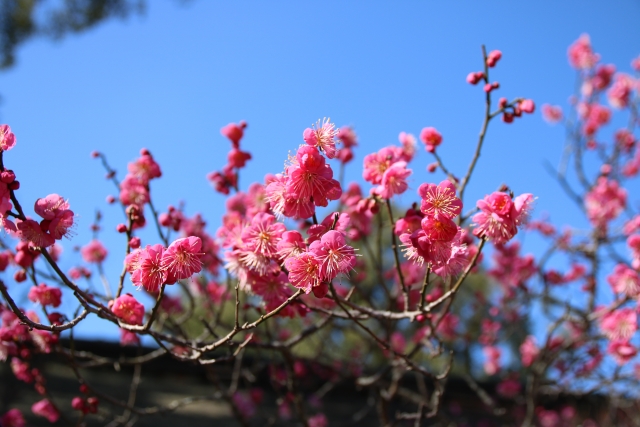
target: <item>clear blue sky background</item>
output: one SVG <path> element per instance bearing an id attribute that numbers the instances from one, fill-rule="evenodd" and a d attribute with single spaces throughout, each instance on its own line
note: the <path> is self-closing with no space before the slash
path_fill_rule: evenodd
<path id="1" fill-rule="evenodd" d="M 123 21 L 113 20 L 87 32 L 55 42 L 38 38 L 19 48 L 16 67 L 0 74 L 0 122 L 10 124 L 17 137 L 17 147 L 5 156 L 5 165 L 15 170 L 22 185 L 18 197 L 30 212 L 35 199 L 54 192 L 66 197 L 80 218 L 75 238 L 65 242 L 65 270 L 81 260 L 71 247 L 86 244 L 91 238 L 90 228 L 96 208 L 105 213 L 103 239 L 111 249 L 108 266 L 112 283 L 120 270 L 124 243 L 113 227 L 123 220 L 120 208 L 106 205 L 105 196 L 117 193 L 97 161 L 88 156 L 93 149 L 104 152 L 123 178 L 127 163 L 137 157 L 140 147 L 148 147 L 162 167 L 163 178 L 152 183 L 154 202 L 161 210 L 184 199 L 187 214 L 203 213 L 213 233 L 223 212 L 224 198 L 212 190 L 204 175 L 223 166 L 230 144 L 218 131 L 223 125 L 245 119 L 249 125 L 242 145 L 255 156 L 241 177 L 243 187 L 267 174 L 280 172 L 287 153 L 300 145 L 303 128 L 327 115 L 338 125 L 354 125 L 360 144 L 346 178 L 360 180 L 363 156 L 395 142 L 400 131 L 418 134 L 424 126 L 438 127 L 445 139 L 439 152 L 451 170 L 462 176 L 470 159 L 483 115 L 483 91 L 465 82 L 466 74 L 481 69 L 481 44 L 504 53 L 491 78 L 501 83 L 497 96 L 533 98 L 539 107 L 544 102 L 565 105 L 574 88 L 575 74 L 566 61 L 566 48 L 582 33 L 590 33 L 596 51 L 622 71 L 630 71 L 629 61 L 640 54 L 640 4 L 636 1 L 601 2 L 567 1 L 520 2 L 334 1 L 311 2 L 193 1 L 186 4 L 150 0 L 146 14 Z M 532 192 L 538 197 L 536 213 L 548 212 L 557 224 L 576 222 L 577 212 L 542 167 L 544 158 L 556 165 L 563 145 L 564 129 L 546 125 L 537 112 L 508 126 L 495 121 L 465 201 L 467 208 L 505 182 L 517 193 Z M 439 182 L 443 176 L 426 174 L 425 168 L 432 160 L 420 145 L 409 192 L 400 200 L 407 205 L 417 198 L 415 191 L 421 182 Z M 117 337 L 116 328 L 103 333 Z M 85 327 L 79 334 L 95 333 Z"/>

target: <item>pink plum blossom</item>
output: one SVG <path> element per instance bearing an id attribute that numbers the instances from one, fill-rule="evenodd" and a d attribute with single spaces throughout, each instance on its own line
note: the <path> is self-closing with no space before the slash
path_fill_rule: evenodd
<path id="1" fill-rule="evenodd" d="M 135 299 L 131 294 L 127 293 L 127 294 L 122 295 L 114 300 L 111 306 L 113 313 L 125 322 L 134 325 L 142 325 L 145 310 L 144 306 Z"/>
<path id="2" fill-rule="evenodd" d="M 330 230 L 318 241 L 313 242 L 308 249 L 315 257 L 319 265 L 319 275 L 321 280 L 326 281 L 332 281 L 339 273 L 346 273 L 354 267 L 356 262 L 356 257 L 354 248 L 347 244 L 344 234 L 338 231 Z"/>
<path id="3" fill-rule="evenodd" d="M 623 308 L 612 311 L 606 311 L 600 318 L 600 329 L 611 341 L 620 340 L 629 340 L 637 330 L 637 315 L 635 311 L 629 308 Z"/>
<path id="4" fill-rule="evenodd" d="M 84 260 L 89 263 L 99 263 L 103 262 L 107 255 L 107 250 L 100 241 L 94 239 L 86 245 L 81 249 L 81 254 Z"/>
<path id="5" fill-rule="evenodd" d="M 161 286 L 167 282 L 168 274 L 166 269 L 162 265 L 163 254 L 165 249 L 159 244 L 154 245 L 148 245 L 139 252 L 138 259 L 135 269 L 131 275 L 131 279 L 135 286 L 141 287 L 150 292 L 158 292 Z"/>
<path id="6" fill-rule="evenodd" d="M 50 423 L 55 423 L 59 419 L 60 415 L 58 411 L 52 403 L 47 399 L 43 399 L 33 404 L 31 408 L 33 413 L 38 416 L 46 418 Z"/>
<path id="7" fill-rule="evenodd" d="M 0 149 L 3 151 L 8 151 L 14 147 L 16 142 L 16 138 L 9 125 L 3 123 L 0 127 Z"/>
<path id="8" fill-rule="evenodd" d="M 422 199 L 421 204 L 421 211 L 428 216 L 434 216 L 438 215 L 447 218 L 452 219 L 459 215 L 462 209 L 462 203 L 460 199 L 456 197 L 456 190 L 454 184 L 447 180 L 444 180 L 437 185 L 433 184 L 421 184 L 418 189 L 418 193 Z"/>
<path id="9" fill-rule="evenodd" d="M 0 424 L 4 427 L 25 427 L 26 423 L 24 418 L 21 412 L 17 409 L 11 409 L 0 417 Z"/>
<path id="10" fill-rule="evenodd" d="M 43 306 L 47 306 L 58 307 L 61 303 L 61 299 L 62 293 L 60 289 L 55 287 L 51 287 L 43 283 L 42 283 L 37 286 L 33 286 L 30 290 L 28 296 L 29 300 L 39 303 Z"/>
<path id="11" fill-rule="evenodd" d="M 335 128 L 335 124 L 331 123 L 329 117 L 322 120 L 323 121 L 318 120 L 317 123 L 310 128 L 306 128 L 303 133 L 303 138 L 306 144 L 317 148 L 324 152 L 327 158 L 331 159 L 335 158 L 337 153 L 336 148 L 336 138 L 339 134 L 339 130 Z"/>
<path id="12" fill-rule="evenodd" d="M 174 283 L 178 280 L 186 279 L 202 270 L 202 263 L 201 259 L 204 254 L 201 252 L 202 244 L 202 240 L 198 237 L 190 236 L 188 237 L 175 240 L 163 253 L 161 262 L 162 268 L 166 270 L 167 274 L 166 283 Z"/>

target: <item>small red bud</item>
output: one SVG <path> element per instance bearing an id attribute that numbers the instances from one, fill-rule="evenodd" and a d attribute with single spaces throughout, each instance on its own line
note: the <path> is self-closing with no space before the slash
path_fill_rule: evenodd
<path id="1" fill-rule="evenodd" d="M 132 237 L 129 242 L 129 246 L 133 249 L 136 249 L 140 247 L 141 242 L 139 237 Z"/>
<path id="2" fill-rule="evenodd" d="M 100 154 L 99 152 L 94 150 L 94 151 L 91 152 L 91 157 L 93 158 L 97 158 L 101 155 Z"/>
<path id="3" fill-rule="evenodd" d="M 14 273 L 14 280 L 19 283 L 26 281 L 27 278 L 25 270 L 19 270 Z"/>
<path id="4" fill-rule="evenodd" d="M 437 169 L 438 164 L 436 163 L 432 163 L 427 166 L 427 171 L 431 173 L 435 172 Z"/>
<path id="5" fill-rule="evenodd" d="M 513 114 L 511 113 L 506 112 L 502 114 L 502 119 L 504 123 L 512 123 L 514 118 Z"/>
<path id="6" fill-rule="evenodd" d="M 113 195 L 108 195 L 106 199 L 107 203 L 112 204 L 114 203 L 116 199 L 115 198 Z"/>
<path id="7" fill-rule="evenodd" d="M 506 98 L 502 97 L 499 100 L 499 107 L 501 108 L 505 108 L 507 106 L 508 102 L 508 100 Z"/>
<path id="8" fill-rule="evenodd" d="M 9 190 L 14 190 L 14 191 L 19 189 L 20 187 L 20 182 L 16 180 L 7 185 L 7 186 Z"/>
<path id="9" fill-rule="evenodd" d="M 121 223 L 116 226 L 116 230 L 120 233 L 123 233 L 127 231 L 127 226 L 125 224 Z"/>

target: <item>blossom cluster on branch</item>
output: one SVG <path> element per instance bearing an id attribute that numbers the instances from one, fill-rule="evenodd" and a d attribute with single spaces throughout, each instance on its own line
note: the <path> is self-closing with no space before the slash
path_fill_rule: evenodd
<path id="1" fill-rule="evenodd" d="M 435 127 L 424 127 L 418 136 L 400 132 L 399 142 L 364 156 L 362 177 L 368 186 L 341 183 L 344 169 L 356 157 L 357 137 L 352 127 L 339 128 L 327 117 L 302 131 L 302 138 L 283 168 L 241 190 L 239 177 L 253 155 L 239 146 L 247 129 L 246 122 L 224 126 L 220 132 L 232 142 L 225 167 L 207 176 L 216 191 L 226 197 L 225 212 L 215 233 L 210 233 L 201 214 L 188 218 L 182 205 L 159 212 L 152 202 L 162 178 L 161 165 L 146 148 L 128 167 L 128 174 L 120 181 L 103 153 L 94 151 L 117 190 L 123 221 L 112 228 L 123 237 L 124 253 L 116 254 L 100 241 L 99 213 L 93 226 L 94 239 L 79 250 L 84 261 L 65 273 L 59 266 L 60 248 L 56 241 L 74 236 L 75 216 L 68 201 L 54 193 L 33 202 L 34 219 L 21 207 L 16 174 L 4 165 L 17 139 L 8 125 L 0 125 L 0 219 L 7 236 L 0 251 L 0 271 L 13 271 L 13 280 L 0 279 L 0 360 L 9 364 L 16 379 L 32 385 L 43 398 L 32 405 L 32 412 L 54 424 L 60 419 L 81 426 L 91 417 L 117 425 L 132 425 L 131 415 L 178 409 L 182 402 L 155 409 L 136 406 L 137 378 L 133 377 L 128 400 L 113 397 L 86 379 L 79 368 L 112 362 L 102 355 L 75 352 L 59 339 L 87 318 L 119 326 L 122 345 L 141 345 L 140 337 L 148 337 L 157 347 L 130 364 L 139 365 L 164 355 L 202 365 L 231 362 L 232 382 L 213 381 L 212 387 L 243 426 L 269 422 L 318 427 L 334 424 L 319 402 L 323 393 L 301 389 L 302 378 L 316 368 L 328 389 L 346 380 L 370 391 L 369 409 L 376 408 L 381 425 L 427 425 L 432 418 L 448 425 L 475 425 L 451 404 L 444 406 L 448 377 L 462 377 L 487 409 L 486 425 L 558 426 L 637 425 L 640 411 L 630 412 L 640 374 L 637 308 L 640 291 L 640 215 L 629 201 L 628 181 L 640 173 L 640 146 L 637 139 L 640 80 L 601 62 L 585 34 L 569 48 L 569 61 L 582 83 L 566 118 L 559 106 L 542 105 L 542 116 L 550 123 L 564 122 L 569 132 L 559 168 L 551 170 L 560 187 L 583 214 L 588 231 L 579 230 L 575 224 L 561 232 L 548 219 L 532 218 L 535 196 L 527 191 L 516 195 L 507 185 L 485 191 L 486 197 L 470 202 L 464 198 L 487 138 L 489 126 L 497 118 L 507 125 L 537 109 L 531 98 L 494 98 L 501 85 L 489 77 L 504 55 L 482 48 L 483 69 L 468 74 L 467 83 L 481 86 L 485 104 L 480 133 L 470 156 L 468 168 L 460 174 L 448 167 L 440 154 L 445 138 Z M 34 354 L 61 353 L 77 377 L 79 394 L 69 402 L 58 399 L 33 361 Z M 541 396 L 562 393 L 615 395 L 606 414 L 588 413 L 569 406 L 561 410 L 544 407 Z M 444 174 L 445 180 L 421 183 L 413 195 L 408 188 L 419 140 L 432 160 L 426 170 Z M 246 355 L 269 362 L 270 390 L 257 389 L 251 366 L 242 364 Z M 537 233 L 550 244 L 543 254 L 523 254 L 517 233 Z M 0 416 L 1 427 L 25 426 L 24 414 L 14 408 Z M 606 131 L 615 113 L 628 116 L 627 127 L 615 130 L 609 143 Z M 39 312 L 18 307 L 16 296 L 26 290 Z M 104 268 L 106 257 L 120 256 L 122 271 L 107 272 Z M 262 403 L 264 391 L 276 395 L 277 412 Z M 156 240 L 142 243 L 140 230 L 156 229 Z M 412 197 L 412 206 L 399 209 L 398 196 Z M 490 393 L 480 384 L 488 380 L 498 383 Z M 640 72 L 639 57 L 631 63 L 635 72 Z M 598 162 L 595 171 L 585 166 Z"/>

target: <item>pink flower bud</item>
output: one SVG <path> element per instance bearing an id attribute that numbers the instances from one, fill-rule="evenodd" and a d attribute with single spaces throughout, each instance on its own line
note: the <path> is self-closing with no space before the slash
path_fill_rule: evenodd
<path id="1" fill-rule="evenodd" d="M 129 242 L 129 245 L 132 249 L 136 249 L 140 247 L 141 241 L 139 237 L 132 237 Z"/>
<path id="2" fill-rule="evenodd" d="M 611 172 L 612 168 L 611 165 L 607 164 L 603 164 L 600 169 L 600 170 L 603 175 L 607 175 Z"/>
<path id="3" fill-rule="evenodd" d="M 127 228 L 127 226 L 125 224 L 121 223 L 116 226 L 116 230 L 120 233 L 122 233 L 126 232 Z"/>
<path id="4" fill-rule="evenodd" d="M 514 118 L 513 114 L 511 113 L 506 112 L 504 113 L 503 114 L 502 119 L 504 123 L 512 123 Z"/>
<path id="5" fill-rule="evenodd" d="M 490 67 L 494 67 L 501 58 L 502 54 L 500 50 L 495 50 L 490 52 L 487 58 L 487 65 Z"/>
<path id="6" fill-rule="evenodd" d="M 14 191 L 19 189 L 20 187 L 20 182 L 16 180 L 7 185 L 7 186 L 9 190 L 14 190 Z"/>
<path id="7" fill-rule="evenodd" d="M 435 172 L 437 169 L 438 164 L 436 163 L 432 163 L 427 166 L 427 171 L 431 173 Z"/>
<path id="8" fill-rule="evenodd" d="M 524 112 L 529 114 L 533 113 L 535 109 L 535 105 L 533 101 L 529 99 L 524 99 L 520 104 L 520 109 Z"/>
<path id="9" fill-rule="evenodd" d="M 10 183 L 14 182 L 16 177 L 14 172 L 11 170 L 5 170 L 0 173 L 0 181 L 1 181 L 6 184 L 10 184 Z"/>
<path id="10" fill-rule="evenodd" d="M 502 97 L 499 100 L 499 107 L 501 108 L 505 108 L 507 106 L 508 102 L 508 100 L 506 98 Z"/>
<path id="11" fill-rule="evenodd" d="M 27 278 L 25 270 L 19 270 L 14 273 L 14 280 L 19 283 L 26 281 Z"/>
<path id="12" fill-rule="evenodd" d="M 94 150 L 94 151 L 91 152 L 91 157 L 93 158 L 97 158 L 101 155 L 100 154 L 99 152 Z"/>
<path id="13" fill-rule="evenodd" d="M 482 79 L 484 78 L 484 74 L 481 72 L 472 72 L 468 74 L 466 79 L 469 84 L 475 85 Z"/>

